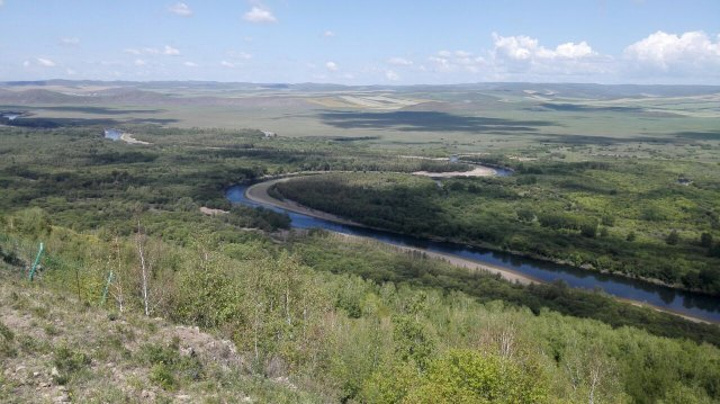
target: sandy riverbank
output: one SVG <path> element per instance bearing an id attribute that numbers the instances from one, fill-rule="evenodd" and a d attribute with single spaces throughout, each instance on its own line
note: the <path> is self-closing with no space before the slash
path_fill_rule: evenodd
<path id="1" fill-rule="evenodd" d="M 250 186 L 246 191 L 246 197 L 255 202 L 276 206 L 294 212 L 342 224 L 352 225 L 362 227 L 367 227 L 358 223 L 327 213 L 309 208 L 292 201 L 287 200 L 281 201 L 274 198 L 268 194 L 268 190 L 276 183 L 286 181 L 292 178 L 281 178 L 260 183 Z M 539 281 L 506 268 L 482 263 L 445 254 L 429 251 L 419 248 L 388 244 L 401 251 L 414 251 L 424 253 L 429 257 L 445 261 L 455 266 L 469 269 L 470 270 L 480 270 L 499 275 L 503 278 L 512 282 L 519 282 L 523 284 L 540 283 Z M 353 236 L 340 233 L 335 233 L 348 238 L 366 239 L 376 241 L 375 239 L 358 236 Z"/>
<path id="2" fill-rule="evenodd" d="M 274 198 L 268 194 L 268 190 L 274 185 L 280 182 L 284 182 L 296 177 L 287 177 L 263 182 L 250 186 L 246 191 L 246 197 L 251 200 L 263 204 L 272 205 L 278 207 L 294 212 L 334 222 L 343 224 L 366 227 L 358 223 L 324 212 L 312 209 L 299 204 L 293 201 L 287 200 L 282 201 Z"/>
<path id="3" fill-rule="evenodd" d="M 367 227 L 355 222 L 327 213 L 309 208 L 289 200 L 281 201 L 269 196 L 268 191 L 274 184 L 299 177 L 290 177 L 266 181 L 253 185 L 246 190 L 246 197 L 254 202 L 279 207 L 294 212 L 342 224 L 347 224 L 362 227 Z M 420 248 L 401 246 L 385 243 L 400 251 L 415 251 L 423 253 L 432 258 L 445 261 L 453 265 L 471 270 L 480 270 L 495 274 L 499 274 L 502 278 L 512 282 L 518 282 L 522 284 L 540 283 L 544 282 L 503 267 L 491 265 L 440 253 L 428 251 Z M 683 314 L 675 311 L 658 307 L 645 303 L 618 297 L 613 297 L 617 300 L 637 306 L 646 307 L 661 312 L 678 316 L 690 321 L 700 323 L 713 324 L 713 322 Z M 372 238 L 344 234 L 335 232 L 336 234 L 348 239 L 365 239 L 380 242 Z"/>
<path id="4" fill-rule="evenodd" d="M 150 145 L 151 143 L 139 140 L 135 138 L 132 134 L 124 133 L 123 133 L 119 139 L 129 144 L 131 144 Z"/>
<path id="5" fill-rule="evenodd" d="M 488 177 L 497 175 L 497 171 L 489 167 L 481 166 L 476 166 L 473 170 L 467 171 L 439 172 L 417 171 L 412 173 L 413 175 L 424 176 L 432 178 L 446 178 L 469 177 Z"/>

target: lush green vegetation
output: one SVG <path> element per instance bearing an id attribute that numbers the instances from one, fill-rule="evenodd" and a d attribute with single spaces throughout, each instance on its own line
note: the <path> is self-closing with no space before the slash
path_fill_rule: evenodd
<path id="1" fill-rule="evenodd" d="M 352 219 L 367 225 L 422 237 L 438 238 L 505 249 L 586 268 L 661 281 L 669 285 L 720 295 L 720 243 L 720 209 L 720 171 L 705 163 L 661 162 L 643 161 L 601 162 L 537 162 L 517 164 L 519 170 L 512 177 L 443 180 L 440 185 L 431 180 L 402 174 L 340 173 L 301 178 L 277 184 L 274 189 L 284 197 L 314 208 Z M 678 178 L 695 178 L 691 185 L 678 184 Z"/>
<path id="2" fill-rule="evenodd" d="M 477 274 L 460 279 L 458 283 L 476 278 L 476 285 L 489 284 L 467 295 L 450 283 L 461 271 L 440 262 L 397 252 L 366 242 L 339 242 L 321 233 L 294 239 L 289 250 L 283 244 L 274 244 L 262 233 L 245 232 L 240 238 L 230 233 L 193 231 L 182 245 L 160 239 L 161 229 L 127 237 L 82 233 L 59 227 L 29 226 L 28 219 L 40 213 L 36 210 L 7 216 L 2 247 L 26 264 L 33 256 L 36 236 L 46 242 L 48 253 L 34 286 L 53 290 L 90 307 L 101 305 L 120 316 L 144 312 L 141 254 L 149 268 L 148 298 L 151 315 L 200 326 L 231 340 L 246 359 L 248 376 L 291 377 L 293 383 L 322 401 L 415 402 L 423 397 L 434 402 L 470 402 L 490 397 L 498 402 L 542 402 L 585 401 L 592 394 L 597 402 L 673 402 L 679 394 L 695 402 L 709 402 L 720 395 L 720 350 L 712 345 L 655 336 L 633 327 L 613 328 L 598 321 L 565 316 L 544 308 L 534 312 L 519 303 L 502 303 L 523 291 L 491 276 Z M 199 363 L 163 346 L 142 346 L 133 359 L 149 368 L 148 383 L 164 391 L 183 391 L 201 383 L 215 383 Z M 81 373 L 95 354 L 78 347 L 55 353 L 62 384 L 79 389 L 88 378 Z M 4 264 L 3 276 L 17 279 L 26 275 L 22 267 Z M 374 281 L 371 271 L 400 274 L 392 281 Z M 106 304 L 101 301 L 108 272 L 115 272 Z M 7 352 L 17 348 L 10 330 L 3 333 Z M 598 297 L 596 308 L 610 302 Z M 490 293 L 496 287 L 511 291 Z M 153 213 L 140 215 L 141 223 Z"/>
<path id="3" fill-rule="evenodd" d="M 251 179 L 299 171 L 350 171 L 288 183 L 282 194 L 329 211 L 366 220 L 371 225 L 429 237 L 445 237 L 520 251 L 717 293 L 717 174 L 711 135 L 676 153 L 662 144 L 595 145 L 609 138 L 582 137 L 582 146 L 558 134 L 557 144 L 535 144 L 524 137 L 548 132 L 562 114 L 579 113 L 574 109 L 553 110 L 552 120 L 533 110 L 531 119 L 517 120 L 511 116 L 465 117 L 457 111 L 445 113 L 321 113 L 325 132 L 330 126 L 333 137 L 267 138 L 259 131 L 144 126 L 112 121 L 149 145 L 132 145 L 102 139 L 98 120 L 142 113 L 148 123 L 155 119 L 152 111 L 43 106 L 48 114 L 89 116 L 68 121 L 48 116 L 28 123 L 51 129 L 0 126 L 0 365 L 0 396 L 33 397 L 18 366 L 34 361 L 52 385 L 85 402 L 148 401 L 145 390 L 163 400 L 211 397 L 210 402 L 241 401 L 246 395 L 256 402 L 508 402 L 707 403 L 720 400 L 720 333 L 719 328 L 615 301 L 604 294 L 571 290 L 561 284 L 522 286 L 373 243 L 320 232 L 288 232 L 288 217 L 268 210 L 229 206 L 223 194 L 228 186 Z M 441 157 L 477 148 L 478 141 L 497 151 L 478 158 L 518 169 L 512 177 L 434 181 L 402 174 L 416 170 L 453 171 L 467 166 L 406 157 Z M 174 339 L 167 333 L 193 329 L 192 338 L 207 332 L 233 349 L 195 357 L 185 349 L 192 339 Z M 109 385 L 113 372 L 101 371 L 106 362 L 135 373 L 121 389 Z M 25 277 L 41 240 L 47 248 L 34 283 Z M 486 104 L 485 95 L 464 92 L 457 95 L 435 94 L 433 99 L 467 98 L 472 109 Z M 618 159 L 595 155 L 617 147 L 642 158 Z M 508 158 L 509 150 L 537 160 L 522 162 Z M 383 139 L 385 131 L 403 134 L 397 139 Z M 362 137 L 336 135 L 343 129 Z M 490 125 L 500 132 L 483 137 Z M 678 185 L 678 179 L 692 179 L 691 185 Z M 224 210 L 203 214 L 200 207 Z M 664 123 L 650 121 L 652 131 Z"/>

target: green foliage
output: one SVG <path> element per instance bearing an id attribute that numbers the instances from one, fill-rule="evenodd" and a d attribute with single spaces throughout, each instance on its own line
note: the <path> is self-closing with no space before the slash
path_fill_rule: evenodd
<path id="1" fill-rule="evenodd" d="M 711 247 L 713 242 L 713 238 L 711 234 L 706 232 L 701 233 L 700 242 L 700 246 L 709 248 Z"/>
<path id="2" fill-rule="evenodd" d="M 452 350 L 445 355 L 433 361 L 428 370 L 421 378 L 416 388 L 405 398 L 404 402 L 413 403 L 539 403 L 548 402 L 546 385 L 542 374 L 535 368 L 524 369 L 517 364 L 503 359 L 495 355 L 484 355 L 477 351 L 465 350 Z"/>
<path id="3" fill-rule="evenodd" d="M 394 319 L 393 340 L 396 348 L 395 353 L 402 361 L 411 361 L 417 364 L 421 369 L 425 368 L 434 349 L 434 343 L 428 333 L 423 329 L 422 325 L 413 318 L 409 316 L 399 316 Z"/>
<path id="4" fill-rule="evenodd" d="M 668 235 L 665 240 L 665 242 L 669 245 L 677 245 L 680 240 L 680 236 L 676 230 L 672 230 Z"/>
<path id="5" fill-rule="evenodd" d="M 17 352 L 14 342 L 15 338 L 15 334 L 4 323 L 0 322 L 0 358 L 4 358 L 16 356 Z"/>
<path id="6" fill-rule="evenodd" d="M 658 280 L 670 286 L 701 290 L 711 294 L 720 293 L 716 286 L 695 281 L 701 271 L 720 266 L 714 253 L 707 254 L 689 243 L 673 243 L 675 236 L 670 236 L 670 249 L 662 234 L 674 227 L 678 235 L 706 230 L 709 218 L 720 229 L 720 223 L 713 213 L 719 209 L 720 189 L 710 188 L 667 187 L 665 180 L 656 171 L 662 168 L 654 163 L 604 162 L 586 162 L 579 164 L 543 162 L 533 164 L 541 172 L 535 184 L 518 183 L 511 178 L 448 179 L 441 190 L 429 179 L 394 173 L 336 173 L 295 179 L 277 184 L 273 191 L 287 199 L 371 226 L 423 238 L 431 238 L 521 252 L 533 257 L 572 263 L 576 266 Z M 692 165 L 693 169 L 703 171 L 703 165 Z M 603 226 L 597 238 L 599 223 Z M 642 243 L 633 243 L 637 237 Z"/>
<path id="7" fill-rule="evenodd" d="M 149 377 L 151 381 L 166 390 L 174 390 L 179 387 L 181 382 L 197 381 L 205 378 L 205 371 L 203 365 L 197 358 L 190 356 L 181 356 L 177 344 L 171 344 L 167 346 L 155 344 L 147 344 L 142 346 L 138 356 L 138 360 L 151 366 Z"/>
<path id="8" fill-rule="evenodd" d="M 443 187 L 428 179 L 399 174 L 359 173 L 365 171 L 453 170 L 464 167 L 418 159 L 403 159 L 362 142 L 309 139 L 264 140 L 258 131 L 214 131 L 149 127 L 137 128 L 154 143 L 139 150 L 98 138 L 99 128 L 82 127 L 42 130 L 0 128 L 4 159 L 0 160 L 0 211 L 2 270 L 31 261 L 40 236 L 47 246 L 44 270 L 35 285 L 71 294 L 79 310 L 92 310 L 98 303 L 110 269 L 116 274 L 106 306 L 132 313 L 143 313 L 136 230 L 140 221 L 148 236 L 145 251 L 150 270 L 151 315 L 204 328 L 234 343 L 258 384 L 239 384 L 267 402 L 302 401 L 304 389 L 320 395 L 323 401 L 408 402 L 586 402 L 592 393 L 596 402 L 710 402 L 719 400 L 718 328 L 619 303 L 601 294 L 573 290 L 561 285 L 520 286 L 371 243 L 363 245 L 313 232 L 307 238 L 290 233 L 287 244 L 274 243 L 267 235 L 239 228 L 249 227 L 271 231 L 288 226 L 288 217 L 265 210 L 230 206 L 222 193 L 230 185 L 267 175 L 303 170 L 359 171 L 285 183 L 272 192 L 325 210 L 399 232 L 509 249 L 548 259 L 562 260 L 717 293 L 720 289 L 720 244 L 665 243 L 666 229 L 678 229 L 678 234 L 717 236 L 720 181 L 707 164 L 690 159 L 603 159 L 593 150 L 580 157 L 574 146 L 543 146 L 527 151 L 539 160 L 516 163 L 498 153 L 481 158 L 499 165 L 517 165 L 518 173 L 512 177 L 443 180 Z M 213 380 L 211 370 L 173 345 L 146 344 L 134 360 L 150 368 L 150 381 L 168 391 L 204 385 L 219 393 L 238 379 Z M 63 347 L 53 354 L 60 382 L 70 383 L 89 368 L 89 355 Z M 0 337 L 9 352 L 45 354 L 53 347 L 20 333 L 13 338 Z M 35 313 L 35 322 L 52 318 L 52 312 L 19 296 L 6 304 Z M 292 380 L 299 393 L 277 392 L 263 376 Z M 229 210 L 230 214 L 207 217 L 198 212 L 201 206 Z M 440 156 L 461 145 L 443 144 L 422 152 Z M 679 171 L 695 180 L 690 186 L 674 185 Z M 131 333 L 117 331 L 121 338 L 132 340 Z M 603 380 L 592 384 L 599 370 Z"/>
<path id="9" fill-rule="evenodd" d="M 20 210 L 11 217 L 11 227 L 20 233 L 29 236 L 37 238 L 48 234 L 51 228 L 50 216 L 43 209 L 36 207 Z"/>
<path id="10" fill-rule="evenodd" d="M 58 370 L 58 375 L 54 376 L 56 384 L 68 384 L 76 374 L 88 368 L 91 363 L 91 357 L 85 353 L 77 351 L 65 346 L 61 346 L 55 350 L 53 357 L 53 364 Z"/>

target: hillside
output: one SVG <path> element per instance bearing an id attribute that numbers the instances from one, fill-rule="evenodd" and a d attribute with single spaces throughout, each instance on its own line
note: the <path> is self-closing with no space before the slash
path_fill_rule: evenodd
<path id="1" fill-rule="evenodd" d="M 68 294 L 29 284 L 17 276 L 17 268 L 0 265 L 0 395 L 3 403 L 54 403 L 229 402 L 321 402 L 319 398 L 301 392 L 283 377 L 258 378 L 248 374 L 248 357 L 239 352 L 232 342 L 190 326 L 173 324 L 161 318 L 148 318 L 132 313 L 123 314 L 89 305 Z"/>

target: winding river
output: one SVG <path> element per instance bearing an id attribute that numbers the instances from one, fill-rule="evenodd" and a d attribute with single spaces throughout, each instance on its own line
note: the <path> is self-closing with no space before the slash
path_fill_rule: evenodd
<path id="1" fill-rule="evenodd" d="M 507 268 L 511 271 L 542 282 L 564 281 L 571 287 L 587 289 L 601 289 L 606 293 L 620 298 L 654 306 L 660 309 L 715 323 L 720 323 L 720 299 L 702 294 L 672 289 L 668 287 L 619 276 L 599 273 L 507 253 L 453 243 L 431 241 L 347 224 L 342 224 L 286 210 L 270 204 L 256 202 L 247 198 L 246 191 L 250 185 L 237 185 L 226 190 L 226 197 L 233 203 L 251 206 L 260 206 L 289 214 L 293 227 L 302 229 L 319 228 L 340 233 L 371 238 L 386 243 L 399 246 L 416 248 L 473 261 L 497 267 Z"/>

